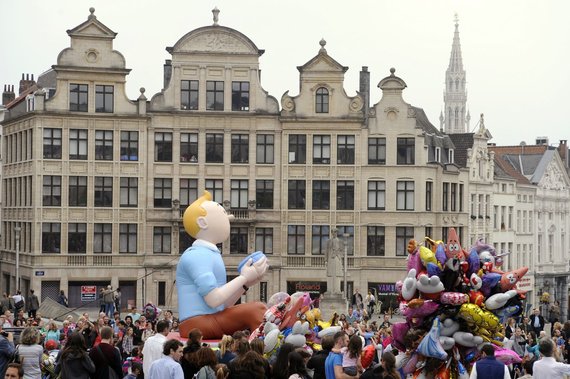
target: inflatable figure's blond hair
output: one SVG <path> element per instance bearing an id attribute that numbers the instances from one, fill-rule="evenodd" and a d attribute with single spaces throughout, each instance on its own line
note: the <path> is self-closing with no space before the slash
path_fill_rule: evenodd
<path id="1" fill-rule="evenodd" d="M 209 191 L 204 191 L 204 194 L 192 203 L 185 211 L 183 217 L 183 224 L 186 231 L 191 237 L 197 238 L 197 234 L 200 232 L 200 228 L 197 222 L 198 217 L 203 217 L 207 215 L 207 211 L 201 205 L 206 201 L 212 201 L 212 196 Z"/>

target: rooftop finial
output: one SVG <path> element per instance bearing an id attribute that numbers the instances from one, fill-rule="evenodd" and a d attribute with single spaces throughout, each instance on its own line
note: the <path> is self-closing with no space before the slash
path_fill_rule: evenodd
<path id="1" fill-rule="evenodd" d="M 94 7 L 90 7 L 89 9 L 90 15 L 89 14 L 88 19 L 96 19 L 96 16 L 94 15 L 95 9 Z"/>
<path id="2" fill-rule="evenodd" d="M 216 7 L 213 8 L 215 9 L 212 9 L 214 25 L 216 26 L 218 25 L 219 17 L 220 10 Z"/>
<path id="3" fill-rule="evenodd" d="M 318 51 L 321 53 L 326 53 L 326 49 L 325 48 L 326 44 L 326 40 L 323 38 L 322 38 L 319 43 L 319 44 L 321 47 L 322 48 Z"/>
<path id="4" fill-rule="evenodd" d="M 455 13 L 454 18 L 455 25 L 458 26 L 459 19 L 458 17 L 458 13 Z"/>
<path id="5" fill-rule="evenodd" d="M 394 75 L 396 70 L 396 69 L 392 67 L 393 68 L 390 68 L 391 77 L 392 76 L 396 76 Z"/>

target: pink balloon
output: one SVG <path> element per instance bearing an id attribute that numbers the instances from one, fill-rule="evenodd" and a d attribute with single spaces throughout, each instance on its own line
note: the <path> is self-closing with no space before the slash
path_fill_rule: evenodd
<path id="1" fill-rule="evenodd" d="M 517 353 L 512 350 L 503 348 L 497 348 L 495 351 L 495 357 L 506 365 L 509 365 L 515 363 L 520 363 L 523 361 L 522 360 Z"/>

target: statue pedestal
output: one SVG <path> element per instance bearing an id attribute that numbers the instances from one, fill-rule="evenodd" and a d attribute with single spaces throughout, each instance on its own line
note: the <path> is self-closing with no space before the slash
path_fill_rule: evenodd
<path id="1" fill-rule="evenodd" d="M 321 299 L 319 304 L 319 308 L 321 312 L 321 318 L 326 321 L 329 321 L 335 311 L 339 315 L 343 313 L 346 314 L 347 310 L 347 303 L 343 294 L 331 294 L 327 292 L 323 294 L 323 298 Z"/>

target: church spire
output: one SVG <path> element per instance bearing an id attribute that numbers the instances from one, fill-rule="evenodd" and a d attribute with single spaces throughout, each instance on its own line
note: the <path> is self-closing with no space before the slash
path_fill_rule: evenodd
<path id="1" fill-rule="evenodd" d="M 467 114 L 467 108 L 466 73 L 463 66 L 459 33 L 459 20 L 457 14 L 455 14 L 455 29 L 450 58 L 448 67 L 445 76 L 444 107 L 444 131 L 449 134 L 454 133 L 464 133 L 468 132 Z"/>

